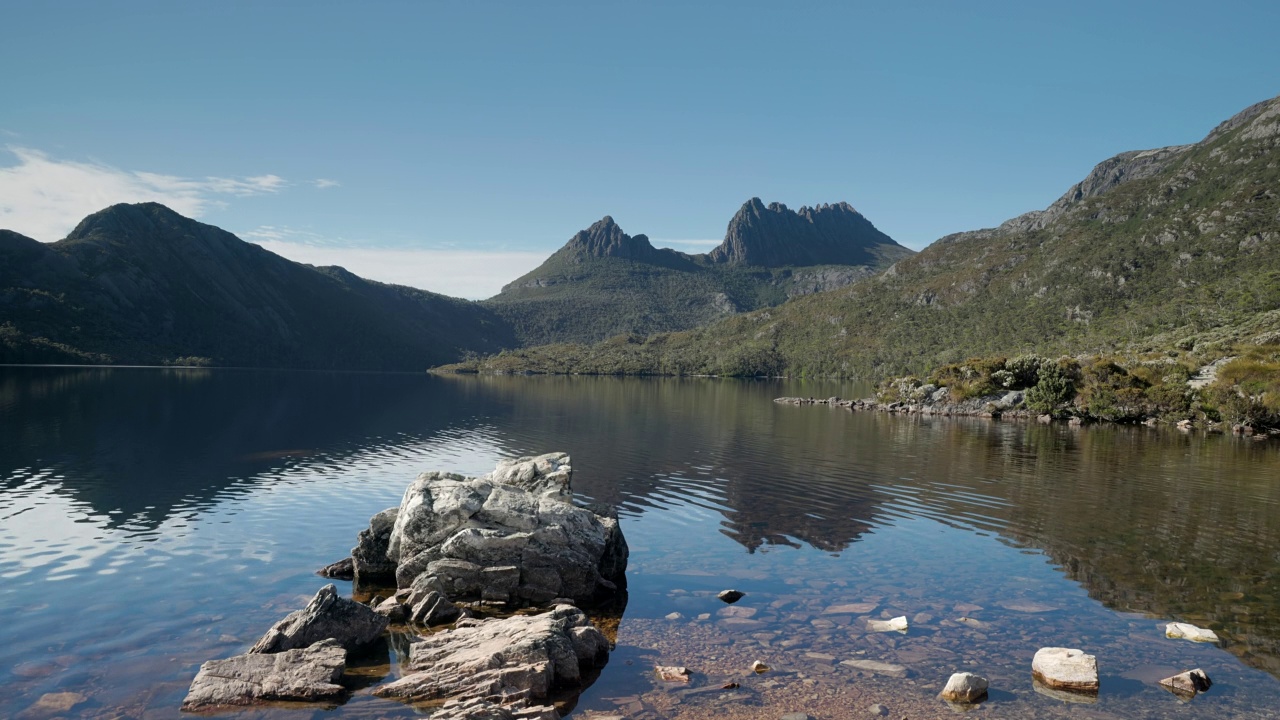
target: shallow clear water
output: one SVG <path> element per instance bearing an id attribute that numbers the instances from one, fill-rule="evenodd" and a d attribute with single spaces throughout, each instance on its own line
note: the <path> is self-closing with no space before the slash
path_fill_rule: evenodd
<path id="1" fill-rule="evenodd" d="M 484 473 L 500 458 L 556 450 L 573 453 L 577 494 L 618 506 L 631 550 L 629 599 L 611 661 L 575 705 L 575 716 L 618 711 L 630 717 L 775 717 L 805 710 L 819 717 L 861 716 L 870 702 L 882 702 L 899 717 L 949 717 L 952 711 L 933 698 L 951 671 L 972 670 L 992 679 L 991 699 L 973 712 L 988 717 L 1272 717 L 1280 702 L 1280 450 L 1275 443 L 1156 430 L 912 418 L 773 404 L 778 395 L 858 396 L 864 388 L 828 383 L 696 379 L 498 378 L 190 370 L 0 368 L 0 618 L 0 716 L 172 718 L 200 662 L 237 654 L 325 583 L 314 570 L 345 555 L 372 513 L 396 504 L 406 485 L 423 469 Z M 1029 671 L 1031 654 L 1046 644 L 1079 647 L 1098 656 L 1103 684 L 1095 705 L 1071 705 L 1033 692 Z M 339 709 L 254 711 L 249 717 L 408 717 L 419 711 L 360 692 Z M 1153 681 L 1194 666 L 1206 669 L 1215 687 L 1185 706 Z M 1174 618 L 1214 628 L 1227 640 L 1222 648 L 1163 639 L 1162 624 Z M 663 687 L 651 675 L 657 662 L 687 665 L 695 672 L 691 689 Z M 839 663 L 860 658 L 902 665 L 908 677 L 882 677 Z M 866 619 L 911 617 L 907 634 L 867 632 Z M 712 594 L 728 586 L 748 593 L 730 612 Z M 850 602 L 871 604 L 865 612 L 826 612 Z M 756 658 L 774 669 L 757 677 L 745 669 Z M 398 668 L 369 667 L 373 682 Z"/>

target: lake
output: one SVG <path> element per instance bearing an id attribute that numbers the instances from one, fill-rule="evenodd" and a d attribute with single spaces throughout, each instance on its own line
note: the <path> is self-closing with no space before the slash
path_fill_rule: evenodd
<path id="1" fill-rule="evenodd" d="M 563 450 L 572 453 L 576 495 L 616 506 L 631 549 L 628 599 L 609 663 L 572 706 L 572 718 L 770 718 L 798 710 L 818 718 L 863 717 L 878 703 L 894 718 L 953 717 L 953 711 L 935 697 L 951 672 L 967 670 L 989 677 L 993 690 L 974 716 L 1009 718 L 1265 718 L 1280 704 L 1280 443 L 1139 427 L 1086 427 L 965 419 L 903 417 L 770 402 L 781 395 L 863 397 L 867 387 L 830 382 L 554 377 L 448 377 L 229 370 L 26 368 L 0 368 L 0 705 L 6 717 L 173 718 L 200 663 L 240 653 L 328 582 L 314 571 L 347 554 L 372 514 L 394 504 L 421 470 L 485 473 L 501 458 Z M 1102 688 L 1094 704 L 1077 704 L 1036 692 L 1030 676 L 1031 656 L 1042 646 L 1078 647 L 1098 657 Z M 338 709 L 255 709 L 236 717 L 411 718 L 421 712 L 363 691 Z M 1154 681 L 1199 666 L 1215 685 L 1185 706 Z M 1162 626 L 1172 619 L 1213 628 L 1225 639 L 1222 647 L 1165 639 Z M 653 676 L 654 664 L 686 665 L 695 673 L 692 686 L 666 687 Z M 869 632 L 865 621 L 904 615 L 912 621 L 906 634 Z M 395 654 L 362 669 L 374 684 L 399 672 Z M 747 594 L 731 607 L 713 597 L 730 586 Z M 845 663 L 852 659 L 900 666 L 889 674 Z M 759 676 L 747 669 L 757 659 L 773 668 Z"/>

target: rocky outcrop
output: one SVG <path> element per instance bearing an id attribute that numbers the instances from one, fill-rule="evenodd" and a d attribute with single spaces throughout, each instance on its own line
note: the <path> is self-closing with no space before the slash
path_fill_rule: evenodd
<path id="1" fill-rule="evenodd" d="M 573 254 L 594 257 L 617 257 L 635 260 L 652 261 L 659 255 L 660 251 L 653 247 L 645 235 L 628 236 L 615 222 L 611 216 L 605 216 L 585 230 L 581 231 L 573 236 L 563 250 Z"/>
<path id="2" fill-rule="evenodd" d="M 289 615 L 274 626 L 251 648 L 250 653 L 267 654 L 308 647 L 331 638 L 348 651 L 359 652 L 366 650 L 379 640 L 388 623 L 387 619 L 361 604 L 338 596 L 334 585 L 327 585 L 319 591 L 306 607 Z"/>
<path id="3" fill-rule="evenodd" d="M 251 653 L 204 663 L 200 668 L 182 705 L 182 711 L 200 711 L 278 701 L 329 702 L 341 699 L 347 690 L 338 682 L 344 671 L 347 652 L 336 641 L 326 640 L 304 648 L 288 650 L 274 654 Z"/>
<path id="4" fill-rule="evenodd" d="M 399 511 L 398 506 L 385 510 L 373 516 L 370 521 L 370 526 L 358 534 L 357 545 L 351 551 L 354 579 L 357 584 L 374 585 L 388 585 L 394 583 L 396 564 L 388 555 L 389 542 Z"/>
<path id="5" fill-rule="evenodd" d="M 887 252 L 895 258 L 912 254 L 882 232 L 847 203 L 825 204 L 793 211 L 780 203 L 763 204 L 759 198 L 752 198 L 741 207 L 730 221 L 723 243 L 708 254 L 711 263 L 774 267 L 828 265 L 871 265 Z"/>
<path id="6" fill-rule="evenodd" d="M 463 619 L 452 629 L 439 632 L 411 645 L 406 674 L 397 681 L 375 688 L 374 695 L 415 702 L 445 699 L 482 699 L 506 705 L 527 705 L 547 698 L 553 689 L 581 685 L 584 672 L 600 665 L 607 659 L 608 641 L 590 622 L 582 611 L 569 605 L 560 605 L 547 612 L 532 616 L 515 616 L 503 619 Z"/>
<path id="7" fill-rule="evenodd" d="M 501 463 L 493 473 L 477 478 L 438 472 L 423 473 L 406 491 L 389 539 L 387 557 L 396 564 L 396 585 L 409 588 L 423 576 L 437 580 L 448 598 L 522 604 L 542 604 L 557 598 L 570 598 L 579 603 L 590 603 L 606 598 L 625 586 L 626 544 L 615 517 L 570 503 L 570 457 L 562 452 Z"/>
<path id="8" fill-rule="evenodd" d="M 1097 663 L 1095 656 L 1086 654 L 1078 649 L 1050 647 L 1040 649 L 1033 658 L 1032 669 L 1034 679 L 1049 689 L 1088 694 L 1097 693 L 1099 686 Z"/>

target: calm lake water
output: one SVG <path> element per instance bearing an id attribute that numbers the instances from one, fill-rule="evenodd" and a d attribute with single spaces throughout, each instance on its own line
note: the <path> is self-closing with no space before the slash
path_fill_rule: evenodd
<path id="1" fill-rule="evenodd" d="M 395 504 L 417 473 L 429 468 L 483 474 L 500 458 L 562 450 L 572 453 L 577 495 L 617 506 L 631 548 L 630 591 L 611 662 L 577 702 L 573 717 L 773 717 L 800 710 L 819 718 L 864 717 L 871 702 L 885 704 L 895 717 L 952 717 L 952 711 L 934 697 L 951 671 L 971 670 L 992 679 L 990 699 L 972 712 L 978 717 L 1275 718 L 1280 696 L 1280 444 L 1162 430 L 900 417 L 771 403 L 779 395 L 861 396 L 866 388 L 830 383 L 698 379 L 492 378 L 200 370 L 0 368 L 0 716 L 172 719 L 200 663 L 239 653 L 327 582 L 313 571 L 347 553 L 372 514 Z M 1073 704 L 1033 691 L 1030 656 L 1049 644 L 1081 648 L 1098 656 L 1103 686 L 1095 704 Z M 361 692 L 342 708 L 252 711 L 246 717 L 413 717 L 419 711 Z M 1154 684 L 1162 676 L 1201 666 L 1216 684 L 1186 706 Z M 1225 639 L 1224 648 L 1165 639 L 1161 629 L 1171 619 L 1212 627 Z M 687 665 L 695 674 L 691 687 L 665 688 L 652 677 L 654 663 Z M 901 615 L 913 620 L 907 634 L 867 632 L 865 620 Z M 850 659 L 901 665 L 905 677 L 891 677 L 840 663 Z M 394 655 L 365 671 L 374 683 L 399 671 Z M 730 610 L 712 595 L 729 586 L 748 594 Z M 774 669 L 758 677 L 745 670 L 756 658 Z M 852 603 L 866 610 L 828 612 Z"/>

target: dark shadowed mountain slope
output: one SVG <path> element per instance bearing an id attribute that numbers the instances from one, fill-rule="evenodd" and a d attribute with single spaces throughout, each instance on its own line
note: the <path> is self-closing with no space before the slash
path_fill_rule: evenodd
<path id="1" fill-rule="evenodd" d="M 842 286 L 867 277 L 912 252 L 879 231 L 846 203 L 792 211 L 777 203 L 766 206 L 754 197 L 732 218 L 723 244 L 710 254 L 693 255 L 653 247 L 645 235 L 629 236 L 608 216 L 580 232 L 538 268 L 511 283 L 484 304 L 509 321 L 523 344 L 558 342 L 592 342 L 622 334 L 655 332 L 694 328 L 738 312 L 780 304 L 789 298 Z"/>
<path id="2" fill-rule="evenodd" d="M 515 343 L 506 325 L 481 305 L 415 289 L 366 281 L 338 267 L 317 268 L 289 261 L 215 227 L 186 218 L 159 204 L 116 205 L 87 217 L 62 241 L 47 245 L 8 231 L 0 232 L 0 362 L 97 362 L 156 364 L 201 357 L 216 365 L 381 370 L 418 370 L 434 362 L 448 362 L 470 351 L 495 351 Z"/>
<path id="3" fill-rule="evenodd" d="M 497 370 L 743 374 L 833 374 L 879 376 L 916 372 L 974 356 L 1030 351 L 1079 354 L 1193 348 L 1205 343 L 1274 341 L 1280 337 L 1280 101 L 1279 97 L 1245 109 L 1193 145 L 1123 153 L 1105 161 L 1048 208 L 1016 217 L 998 228 L 954 234 L 897 263 L 875 279 L 726 319 L 698 331 L 654 336 L 648 340 L 580 348 L 531 349 L 471 366 Z"/>

